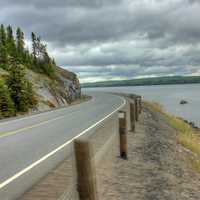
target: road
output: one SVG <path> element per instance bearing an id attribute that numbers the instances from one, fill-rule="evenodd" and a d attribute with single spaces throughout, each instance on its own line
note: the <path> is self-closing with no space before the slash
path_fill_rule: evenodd
<path id="1" fill-rule="evenodd" d="M 60 109 L 26 117 L 2 122 L 0 122 L 0 189 L 3 189 L 10 182 L 16 178 L 18 178 L 19 172 L 27 168 L 65 143 L 92 126 L 104 118 L 124 104 L 124 100 L 120 97 L 111 94 L 101 93 L 91 93 L 93 98 L 89 101 L 76 105 Z"/>

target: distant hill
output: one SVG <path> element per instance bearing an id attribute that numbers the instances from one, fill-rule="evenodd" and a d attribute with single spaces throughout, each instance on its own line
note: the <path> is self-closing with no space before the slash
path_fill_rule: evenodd
<path id="1" fill-rule="evenodd" d="M 182 76 L 171 76 L 167 77 L 163 77 L 147 78 L 137 79 L 125 80 L 113 81 L 109 81 L 90 83 L 85 83 L 80 85 L 84 88 L 89 87 L 110 87 L 129 86 L 137 86 L 154 85 L 158 85 L 177 84 L 187 84 L 196 83 L 200 83 L 200 76 L 186 76 L 188 77 Z"/>

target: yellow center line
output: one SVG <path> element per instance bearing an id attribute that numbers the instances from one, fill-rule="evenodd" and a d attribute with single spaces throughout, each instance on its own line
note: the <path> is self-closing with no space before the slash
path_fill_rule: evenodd
<path id="1" fill-rule="evenodd" d="M 54 121 L 55 121 L 64 117 L 65 116 L 59 116 L 59 117 L 52 119 L 43 121 L 37 124 L 35 124 L 31 126 L 26 127 L 12 131 L 8 132 L 0 133 L 0 138 L 6 137 L 12 135 L 16 134 L 20 132 L 32 129 L 48 123 Z"/>

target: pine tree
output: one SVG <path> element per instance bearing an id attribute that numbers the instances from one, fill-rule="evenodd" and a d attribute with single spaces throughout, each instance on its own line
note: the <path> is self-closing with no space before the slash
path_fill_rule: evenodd
<path id="1" fill-rule="evenodd" d="M 4 117 L 6 117 L 13 116 L 15 112 L 14 105 L 11 99 L 8 88 L 4 82 L 2 81 L 0 81 L 0 119 Z"/>
<path id="2" fill-rule="evenodd" d="M 32 32 L 31 34 L 32 42 L 32 52 L 34 63 L 36 63 L 36 57 L 37 59 L 36 54 L 36 47 L 37 49 L 36 45 L 37 47 L 36 43 L 36 39 L 37 41 L 35 33 Z"/>
<path id="3" fill-rule="evenodd" d="M 43 67 L 43 71 L 49 76 L 53 78 L 55 74 L 55 68 L 54 68 L 55 66 L 52 60 L 49 56 L 46 50 L 46 48 L 44 54 L 43 60 L 44 59 Z"/>
<path id="4" fill-rule="evenodd" d="M 34 38 L 33 49 L 33 55 L 35 55 L 36 64 L 37 70 L 38 71 L 47 75 L 52 78 L 55 76 L 55 61 L 52 60 L 48 54 L 46 47 L 46 45 L 42 43 L 40 37 L 37 37 L 34 33 L 34 37 L 31 38 Z"/>
<path id="5" fill-rule="evenodd" d="M 32 83 L 28 81 L 26 81 L 26 90 L 28 93 L 28 100 L 29 108 L 34 108 L 38 103 L 38 101 L 34 94 L 36 94 L 34 92 Z"/>
<path id="6" fill-rule="evenodd" d="M 1 24 L 0 29 L 0 67 L 6 69 L 7 69 L 8 65 L 8 54 L 6 44 L 6 34 L 5 29 L 3 24 Z"/>
<path id="7" fill-rule="evenodd" d="M 7 28 L 7 35 L 6 44 L 8 53 L 12 56 L 16 56 L 16 47 L 14 38 L 13 33 L 12 27 L 9 25 Z"/>
<path id="8" fill-rule="evenodd" d="M 8 55 L 6 47 L 4 45 L 0 44 L 0 67 L 4 69 L 7 69 L 8 67 Z"/>
<path id="9" fill-rule="evenodd" d="M 19 27 L 18 29 L 17 27 L 16 36 L 16 42 L 17 54 L 18 60 L 25 64 L 26 64 L 26 60 L 25 56 L 26 58 L 25 51 L 25 46 L 24 48 L 25 44 L 24 39 L 24 34 Z"/>
<path id="10" fill-rule="evenodd" d="M 13 67 L 9 69 L 10 74 L 8 80 L 7 79 L 7 84 L 11 94 L 11 97 L 15 105 L 16 111 L 21 112 L 27 112 L 29 108 L 33 107 L 37 102 L 32 100 L 34 97 L 32 86 L 29 82 L 25 77 L 25 68 L 21 65 L 14 63 L 13 62 Z"/>
<path id="11" fill-rule="evenodd" d="M 5 29 L 3 24 L 1 24 L 0 29 L 0 44 L 4 46 L 6 46 L 6 34 Z"/>

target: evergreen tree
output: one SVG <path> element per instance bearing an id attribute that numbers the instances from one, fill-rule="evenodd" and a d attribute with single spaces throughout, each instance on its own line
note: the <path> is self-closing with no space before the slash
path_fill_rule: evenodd
<path id="1" fill-rule="evenodd" d="M 11 67 L 9 71 L 10 73 L 8 80 L 7 79 L 8 88 L 10 89 L 11 97 L 15 105 L 16 111 L 21 112 L 27 112 L 30 107 L 35 106 L 32 104 L 36 103 L 35 104 L 38 102 L 32 100 L 34 97 L 32 86 L 25 77 L 25 70 L 23 66 L 15 63 L 12 68 Z"/>
<path id="2" fill-rule="evenodd" d="M 34 108 L 38 103 L 38 101 L 34 94 L 36 94 L 34 92 L 32 83 L 28 81 L 26 81 L 26 90 L 28 94 L 28 100 L 29 108 Z"/>
<path id="3" fill-rule="evenodd" d="M 45 73 L 46 74 L 51 77 L 53 78 L 55 74 L 55 64 L 51 58 L 49 56 L 45 48 L 44 57 L 43 70 Z"/>
<path id="4" fill-rule="evenodd" d="M 9 25 L 7 28 L 7 42 L 13 42 L 14 40 L 13 31 L 11 26 Z"/>
<path id="5" fill-rule="evenodd" d="M 6 47 L 4 45 L 0 44 L 0 67 L 4 69 L 7 69 L 8 67 L 8 55 Z"/>
<path id="6" fill-rule="evenodd" d="M 47 74 L 48 76 L 53 78 L 55 74 L 55 61 L 52 60 L 48 54 L 46 47 L 46 45 L 42 43 L 40 37 L 38 37 L 34 34 L 31 35 L 33 35 L 32 40 L 34 41 L 33 44 L 33 56 L 35 56 L 35 58 L 36 62 L 35 62 L 37 69 L 37 71 Z"/>
<path id="7" fill-rule="evenodd" d="M 0 119 L 4 117 L 6 117 L 13 116 L 15 112 L 14 105 L 11 99 L 8 88 L 4 82 L 2 81 L 0 81 Z"/>
<path id="8" fill-rule="evenodd" d="M 25 49 L 24 34 L 19 27 L 18 29 L 17 27 L 16 36 L 16 42 L 17 54 L 18 60 L 25 64 L 26 64 L 26 60 L 25 56 L 26 58 Z"/>
<path id="9" fill-rule="evenodd" d="M 12 56 L 16 56 L 16 47 L 14 38 L 13 33 L 12 27 L 9 25 L 7 28 L 7 35 L 6 44 L 8 53 Z"/>
<path id="10" fill-rule="evenodd" d="M 5 29 L 3 24 L 1 24 L 0 29 L 0 44 L 4 46 L 6 46 L 6 34 Z"/>
<path id="11" fill-rule="evenodd" d="M 32 42 L 32 49 L 33 59 L 36 64 L 36 50 L 37 49 L 36 45 L 37 47 L 36 42 L 37 41 L 35 33 L 32 32 L 31 34 Z"/>
<path id="12" fill-rule="evenodd" d="M 7 69 L 8 59 L 8 54 L 6 44 L 6 32 L 3 24 L 1 24 L 0 29 L 0 67 L 6 69 Z"/>

